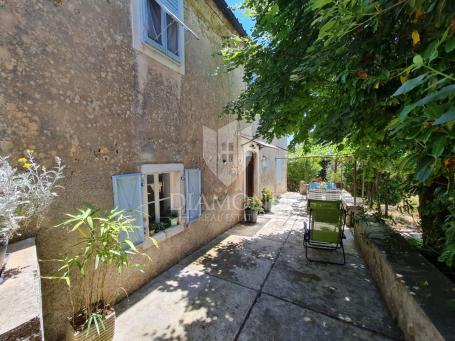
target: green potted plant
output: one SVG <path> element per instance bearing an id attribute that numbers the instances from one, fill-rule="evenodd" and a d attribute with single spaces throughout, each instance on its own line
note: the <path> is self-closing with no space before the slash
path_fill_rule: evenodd
<path id="1" fill-rule="evenodd" d="M 45 214 L 52 201 L 57 195 L 55 189 L 59 187 L 57 184 L 59 180 L 63 178 L 63 166 L 60 159 L 56 157 L 56 165 L 53 169 L 49 170 L 37 163 L 31 151 L 27 151 L 26 156 L 17 159 L 18 167 L 13 167 L 10 163 L 7 157 L 0 157 L 0 273 L 4 264 L 5 257 L 9 240 L 20 231 L 23 237 L 34 235 L 35 231 L 39 227 L 41 219 Z"/>
<path id="2" fill-rule="evenodd" d="M 252 223 L 256 223 L 257 221 L 257 214 L 264 211 L 263 210 L 261 199 L 257 196 L 252 196 L 254 197 L 247 197 L 244 204 L 245 218 L 246 222 Z"/>
<path id="3" fill-rule="evenodd" d="M 179 221 L 179 214 L 177 210 L 172 210 L 170 214 L 170 220 L 171 226 L 177 226 Z"/>
<path id="4" fill-rule="evenodd" d="M 269 188 L 264 188 L 262 191 L 262 198 L 264 211 L 268 214 L 271 210 L 273 198 L 273 191 Z"/>
<path id="5" fill-rule="evenodd" d="M 71 255 L 66 254 L 62 259 L 56 261 L 61 264 L 56 274 L 45 278 L 55 280 L 64 280 L 67 285 L 73 312 L 72 316 L 68 317 L 66 340 L 97 340 L 113 340 L 115 324 L 115 312 L 112 306 L 122 288 L 118 287 L 114 294 L 108 294 L 107 285 L 113 285 L 109 278 L 109 273 L 115 270 L 119 272 L 127 268 L 141 266 L 130 261 L 129 254 L 140 254 L 148 258 L 150 257 L 144 253 L 139 251 L 127 237 L 135 230 L 140 227 L 133 225 L 134 220 L 126 216 L 124 211 L 114 209 L 104 212 L 88 204 L 85 209 L 80 209 L 76 215 L 67 214 L 68 219 L 58 226 L 65 229 L 70 233 L 78 233 L 80 240 L 77 244 L 79 248 Z"/>

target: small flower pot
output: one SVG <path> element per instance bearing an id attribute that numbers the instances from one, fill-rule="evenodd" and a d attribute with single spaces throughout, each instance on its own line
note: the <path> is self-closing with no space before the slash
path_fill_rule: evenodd
<path id="1" fill-rule="evenodd" d="M 266 214 L 267 213 L 271 212 L 272 202 L 271 200 L 267 201 L 266 199 L 263 203 L 263 207 Z"/>
<path id="2" fill-rule="evenodd" d="M 245 218 L 246 222 L 251 223 L 255 223 L 257 222 L 257 218 L 258 212 L 250 209 L 245 209 Z"/>
<path id="3" fill-rule="evenodd" d="M 115 311 L 111 310 L 113 311 L 107 316 L 103 322 L 105 327 L 100 326 L 100 334 L 98 334 L 97 330 L 94 324 L 92 324 L 88 333 L 87 334 L 87 330 L 79 331 L 75 331 L 71 323 L 71 319 L 68 319 L 67 323 L 66 336 L 66 341 L 109 341 L 113 340 L 114 336 L 115 326 Z"/>
<path id="4" fill-rule="evenodd" d="M 177 226 L 178 224 L 178 217 L 172 217 L 168 218 L 170 219 L 171 226 Z"/>

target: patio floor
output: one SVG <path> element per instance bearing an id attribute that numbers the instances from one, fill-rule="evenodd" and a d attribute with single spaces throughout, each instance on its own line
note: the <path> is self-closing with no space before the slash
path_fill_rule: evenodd
<path id="1" fill-rule="evenodd" d="M 210 243 L 151 281 L 119 304 L 116 308 L 118 313 L 115 340 L 314 340 L 319 338 L 335 340 L 377 340 L 400 339 L 401 335 L 391 318 L 376 287 L 354 245 L 352 235 L 348 229 L 345 245 L 347 253 L 346 266 L 306 262 L 302 243 L 306 201 L 299 193 L 288 193 L 283 195 L 270 214 L 261 215 L 256 225 L 237 225 Z M 341 259 L 341 252 L 310 251 L 313 257 L 327 257 Z"/>

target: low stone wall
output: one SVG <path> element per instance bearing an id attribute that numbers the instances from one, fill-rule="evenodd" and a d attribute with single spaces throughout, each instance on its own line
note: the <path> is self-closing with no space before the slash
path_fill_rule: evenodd
<path id="1" fill-rule="evenodd" d="M 368 218 L 356 222 L 354 231 L 356 240 L 362 254 L 372 274 L 376 281 L 389 308 L 401 329 L 406 340 L 455 340 L 455 285 L 429 262 L 400 235 L 394 232 L 386 225 L 376 222 Z"/>
<path id="2" fill-rule="evenodd" d="M 42 314 L 40 279 L 40 275 L 36 250 L 35 239 L 31 238 L 8 245 L 7 252 L 7 261 L 5 269 L 0 280 L 0 341 L 27 340 L 39 341 L 43 339 Z"/>

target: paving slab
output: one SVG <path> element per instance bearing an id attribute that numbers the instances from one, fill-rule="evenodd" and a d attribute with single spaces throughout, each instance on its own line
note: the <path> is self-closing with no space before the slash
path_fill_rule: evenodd
<path id="1" fill-rule="evenodd" d="M 252 311 L 238 339 L 241 341 L 257 341 L 316 340 L 372 340 L 376 341 L 389 339 L 383 336 L 370 331 L 365 330 L 343 322 L 298 306 L 291 304 L 265 294 L 259 298 Z"/>
<path id="2" fill-rule="evenodd" d="M 115 341 L 143 340 L 229 340 L 234 338 L 244 319 L 256 295 L 254 291 L 194 270 L 176 268 L 159 276 L 116 306 L 117 315 Z"/>
<path id="3" fill-rule="evenodd" d="M 345 266 L 312 262 L 306 260 L 302 248 L 291 244 L 286 244 L 281 253 L 264 286 L 263 291 L 274 296 L 279 297 L 305 307 L 364 328 L 369 329 L 393 338 L 398 338 L 400 334 L 395 326 L 374 282 L 371 278 L 361 258 L 347 255 Z M 322 254 L 331 252 L 318 251 Z"/>
<path id="4" fill-rule="evenodd" d="M 261 239 L 254 239 L 237 236 L 229 236 L 188 266 L 194 270 L 199 271 L 251 288 L 256 289 L 260 288 L 272 266 L 272 261 L 271 259 L 281 245 L 278 243 Z"/>

